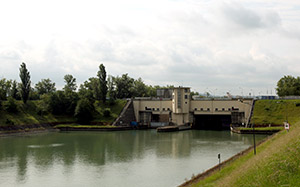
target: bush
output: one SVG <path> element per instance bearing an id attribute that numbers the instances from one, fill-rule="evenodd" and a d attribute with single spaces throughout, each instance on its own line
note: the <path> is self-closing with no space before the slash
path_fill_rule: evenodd
<path id="1" fill-rule="evenodd" d="M 110 108 L 105 108 L 103 112 L 104 117 L 110 117 L 111 116 L 111 112 Z"/>
<path id="2" fill-rule="evenodd" d="M 11 113 L 15 113 L 18 112 L 17 105 L 15 99 L 11 98 L 13 97 L 8 97 L 8 99 L 7 103 L 5 107 L 5 110 Z"/>
<path id="3" fill-rule="evenodd" d="M 87 99 L 86 98 L 82 98 L 77 102 L 77 106 L 76 107 L 74 116 L 76 117 L 78 122 L 81 123 L 88 123 L 93 119 L 94 107 L 92 103 Z"/>
<path id="4" fill-rule="evenodd" d="M 14 125 L 14 122 L 12 120 L 8 119 L 7 118 L 5 123 L 8 125 Z"/>

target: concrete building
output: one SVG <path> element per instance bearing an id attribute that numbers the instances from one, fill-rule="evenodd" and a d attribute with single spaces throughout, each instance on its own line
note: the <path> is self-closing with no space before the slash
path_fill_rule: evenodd
<path id="1" fill-rule="evenodd" d="M 133 103 L 134 113 L 136 121 L 141 125 L 145 125 L 155 127 L 170 125 L 179 125 L 188 124 L 193 125 L 194 128 L 209 129 L 224 129 L 229 128 L 230 124 L 248 124 L 250 117 L 253 103 L 253 99 L 214 99 L 214 98 L 199 100 L 192 100 L 189 87 L 176 87 L 171 90 L 172 97 L 163 98 L 163 97 L 154 99 L 150 98 L 134 98 Z M 168 95 L 170 94 L 165 94 L 160 91 L 160 95 Z"/>

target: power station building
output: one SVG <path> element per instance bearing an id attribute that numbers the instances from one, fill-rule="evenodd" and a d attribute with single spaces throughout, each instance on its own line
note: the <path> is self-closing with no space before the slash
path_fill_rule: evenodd
<path id="1" fill-rule="evenodd" d="M 135 120 L 138 124 L 156 127 L 170 125 L 178 125 L 191 124 L 194 128 L 205 129 L 225 129 L 229 128 L 230 124 L 248 124 L 250 119 L 253 103 L 253 99 L 234 99 L 224 98 L 220 99 L 212 98 L 204 98 L 195 100 L 191 98 L 189 87 L 178 87 L 171 89 L 157 90 L 157 98 L 137 98 L 133 99 L 132 104 Z"/>

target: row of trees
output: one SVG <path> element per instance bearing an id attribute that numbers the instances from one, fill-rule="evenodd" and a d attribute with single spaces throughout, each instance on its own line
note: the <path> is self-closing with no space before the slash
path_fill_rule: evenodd
<path id="1" fill-rule="evenodd" d="M 25 63 L 22 63 L 19 70 L 20 81 L 19 83 L 15 80 L 7 80 L 4 78 L 0 80 L 0 110 L 1 108 L 1 101 L 8 100 L 8 104 L 6 108 L 12 108 L 11 112 L 16 111 L 16 104 L 14 104 L 15 100 L 22 100 L 25 105 L 28 100 L 40 100 L 43 106 L 39 111 L 41 114 L 49 112 L 56 114 L 62 114 L 73 115 L 83 121 L 91 119 L 92 115 L 95 111 L 94 105 L 95 101 L 100 101 L 106 104 L 112 105 L 118 99 L 136 97 L 156 97 L 156 89 L 163 88 L 169 88 L 174 86 L 159 87 L 161 86 L 149 86 L 145 84 L 141 78 L 135 79 L 125 74 L 115 77 L 107 74 L 104 65 L 100 64 L 99 69 L 97 73 L 97 77 L 91 77 L 77 88 L 76 78 L 69 74 L 65 75 L 64 78 L 65 84 L 62 90 L 56 90 L 55 83 L 48 78 L 47 79 L 43 79 L 31 87 L 30 73 Z"/>
<path id="2" fill-rule="evenodd" d="M 300 77 L 294 77 L 289 75 L 281 78 L 277 83 L 277 88 L 276 88 L 278 96 L 282 97 L 283 96 L 300 96 Z"/>

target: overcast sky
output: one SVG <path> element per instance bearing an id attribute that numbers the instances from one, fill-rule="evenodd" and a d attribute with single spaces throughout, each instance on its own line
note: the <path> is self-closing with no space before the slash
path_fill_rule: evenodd
<path id="1" fill-rule="evenodd" d="M 300 76 L 300 1 L 292 0 L 245 0 L 233 1 L 211 0 L 104 0 L 25 0 L 0 1 L 0 78 L 15 79 L 19 81 L 19 67 L 21 63 L 25 62 L 31 74 L 32 85 L 44 78 L 50 78 L 60 89 L 64 84 L 63 78 L 65 74 L 72 74 L 79 84 L 91 77 L 97 76 L 98 67 L 102 62 L 105 66 L 107 73 L 114 76 L 120 76 L 125 73 L 134 78 L 141 77 L 146 84 L 161 85 L 190 86 L 194 91 L 223 95 L 228 91 L 234 94 L 242 95 L 274 93 L 277 81 L 285 75 Z"/>

